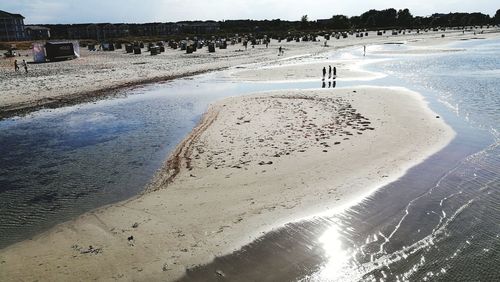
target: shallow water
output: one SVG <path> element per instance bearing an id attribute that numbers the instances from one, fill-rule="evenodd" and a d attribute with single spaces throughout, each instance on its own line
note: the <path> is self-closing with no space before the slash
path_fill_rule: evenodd
<path id="1" fill-rule="evenodd" d="M 339 215 L 291 224 L 258 240 L 232 256 L 220 258 L 212 265 L 190 274 L 193 280 L 199 273 L 204 280 L 215 273 L 209 269 L 223 268 L 229 279 L 232 270 L 238 279 L 250 278 L 285 280 L 406 280 L 476 280 L 487 281 L 500 276 L 496 266 L 500 261 L 499 161 L 498 126 L 500 111 L 498 73 L 499 69 L 498 40 L 461 42 L 455 46 L 467 51 L 423 56 L 396 55 L 396 60 L 379 61 L 367 69 L 389 73 L 387 78 L 362 83 L 367 85 L 404 86 L 424 94 L 433 107 L 458 133 L 458 137 L 444 150 L 410 171 L 404 177 L 382 189 L 355 207 Z M 216 73 L 126 91 L 123 97 L 49 111 L 41 111 L 25 117 L 0 121 L 0 248 L 31 236 L 96 207 L 126 199 L 140 193 L 171 150 L 196 125 L 209 103 L 227 96 L 241 95 L 257 91 L 290 88 L 321 88 L 322 82 L 270 83 L 234 83 Z M 361 50 L 351 49 L 348 58 L 359 58 Z M 361 82 L 338 82 L 337 87 L 356 85 Z M 407 47 L 398 46 L 379 47 L 394 50 Z M 342 54 L 332 54 L 331 58 L 346 57 Z M 245 271 L 255 272 L 244 276 Z"/>
<path id="2" fill-rule="evenodd" d="M 26 116 L 0 120 L 0 248 L 21 240 L 27 239 L 55 225 L 98 207 L 130 198 L 141 192 L 174 148 L 195 126 L 210 103 L 229 96 L 241 95 L 258 91 L 291 88 L 320 88 L 323 82 L 267 83 L 236 83 L 223 73 L 213 73 L 165 83 L 124 90 L 120 97 L 52 110 L 42 110 Z"/>
<path id="3" fill-rule="evenodd" d="M 450 46 L 466 50 L 459 52 L 427 56 L 401 57 L 376 67 L 386 72 L 391 72 L 394 79 L 399 79 L 425 95 L 459 134 L 456 140 L 441 153 L 446 162 L 435 164 L 436 169 L 441 166 L 447 168 L 436 178 L 425 185 L 421 185 L 422 179 L 411 182 L 423 186 L 414 193 L 407 192 L 411 201 L 402 201 L 406 205 L 392 216 L 388 215 L 382 228 L 378 227 L 363 232 L 366 237 L 352 240 L 358 251 L 353 257 L 353 264 L 348 269 L 362 270 L 359 277 L 364 279 L 399 280 L 488 281 L 494 281 L 500 278 L 500 271 L 497 266 L 500 262 L 500 143 L 499 137 L 500 101 L 500 40 L 495 40 L 458 42 Z M 341 222 L 349 222 L 347 226 L 356 226 L 356 221 L 381 210 L 379 206 L 372 209 L 371 203 L 383 202 L 382 192 L 340 217 Z M 392 184 L 385 188 L 385 193 L 405 188 L 398 184 Z M 452 162 L 450 156 L 461 154 L 466 155 Z M 436 176 L 436 172 L 422 173 L 420 177 Z M 317 274 L 318 280 L 323 280 L 321 274 Z M 439 109 L 444 106 L 447 110 Z"/>
<path id="4" fill-rule="evenodd" d="M 423 56 L 391 55 L 394 59 L 370 65 L 368 69 L 389 74 L 386 78 L 369 82 L 370 85 L 403 86 L 424 94 L 431 107 L 457 131 L 457 136 L 450 145 L 421 164 L 409 170 L 403 177 L 381 189 L 360 203 L 342 213 L 289 224 L 262 237 L 233 254 L 218 258 L 211 264 L 190 270 L 184 280 L 189 281 L 203 281 L 217 276 L 216 271 L 225 275 L 226 280 L 253 281 L 265 280 L 288 281 L 292 280 L 307 281 L 498 281 L 500 277 L 500 150 L 499 136 L 500 104 L 500 40 L 458 42 L 450 46 L 465 49 L 461 52 L 431 54 Z M 375 46 L 380 50 L 397 51 L 408 46 Z M 360 58 L 361 54 L 359 48 L 350 50 L 349 58 Z M 344 55 L 332 54 L 332 59 Z M 386 59 L 386 55 L 374 57 Z"/>

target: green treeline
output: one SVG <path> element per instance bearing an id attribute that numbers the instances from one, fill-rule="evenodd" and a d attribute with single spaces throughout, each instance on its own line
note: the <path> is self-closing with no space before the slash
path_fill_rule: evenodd
<path id="1" fill-rule="evenodd" d="M 434 14 L 427 17 L 417 16 L 413 16 L 408 9 L 404 9 L 398 10 L 392 8 L 383 10 L 370 10 L 358 16 L 348 17 L 344 15 L 335 15 L 328 19 L 313 21 L 309 21 L 306 14 L 299 21 L 284 21 L 279 19 L 271 20 L 229 20 L 220 22 L 220 30 L 226 32 L 258 32 L 281 31 L 330 29 L 335 30 L 360 29 L 397 29 L 418 28 L 455 27 L 490 25 L 495 25 L 500 24 L 500 10 L 497 11 L 494 17 L 480 13 L 462 13 Z"/>

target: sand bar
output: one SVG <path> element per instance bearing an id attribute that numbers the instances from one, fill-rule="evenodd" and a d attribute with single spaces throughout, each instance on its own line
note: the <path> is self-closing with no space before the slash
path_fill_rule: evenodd
<path id="1" fill-rule="evenodd" d="M 362 70 L 362 61 L 358 60 L 322 60 L 318 62 L 310 63 L 292 64 L 261 68 L 256 67 L 243 70 L 239 70 L 232 73 L 233 78 L 241 81 L 252 82 L 280 82 L 303 81 L 318 81 L 322 76 L 322 70 L 324 66 L 326 69 L 326 74 L 325 79 L 329 79 L 329 66 L 336 69 L 337 73 L 335 77 L 336 81 L 344 81 L 353 80 L 360 81 L 371 80 L 383 77 L 383 74 Z M 333 78 L 333 71 L 332 69 L 331 77 Z"/>
<path id="2" fill-rule="evenodd" d="M 0 251 L 0 280 L 142 280 L 172 280 L 181 277 L 186 269 L 198 264 L 210 262 L 213 258 L 230 252 L 281 224 L 315 213 L 334 209 L 352 202 L 400 176 L 409 168 L 444 147 L 454 136 L 454 131 L 432 112 L 419 94 L 400 88 L 357 87 L 340 89 L 279 91 L 223 100 L 211 106 L 201 122 L 173 153 L 146 193 L 131 200 L 99 209 L 62 224 L 35 238 L 11 246 Z"/>

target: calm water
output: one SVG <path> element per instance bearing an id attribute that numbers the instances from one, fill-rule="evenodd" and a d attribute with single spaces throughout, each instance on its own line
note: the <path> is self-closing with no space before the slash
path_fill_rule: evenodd
<path id="1" fill-rule="evenodd" d="M 401 179 L 385 187 L 360 204 L 341 214 L 304 223 L 295 223 L 280 231 L 245 248 L 246 266 L 251 250 L 269 246 L 269 240 L 283 246 L 284 237 L 291 242 L 295 236 L 307 244 L 291 244 L 297 251 L 297 258 L 314 251 L 312 256 L 299 262 L 289 255 L 292 248 L 270 252 L 267 257 L 274 263 L 287 258 L 287 265 L 303 265 L 294 271 L 285 267 L 273 269 L 274 278 L 323 281 L 338 280 L 398 280 L 494 281 L 500 274 L 500 206 L 500 148 L 499 144 L 500 94 L 500 42 L 492 40 L 460 42 L 455 47 L 465 51 L 421 56 L 402 56 L 367 67 L 373 70 L 388 73 L 388 77 L 362 84 L 404 86 L 423 93 L 436 111 L 458 132 L 458 137 L 446 149 L 410 171 Z M 50 111 L 41 111 L 26 117 L 0 121 L 0 248 L 29 237 L 54 225 L 94 208 L 128 198 L 140 192 L 171 150 L 196 124 L 209 103 L 227 96 L 239 95 L 261 90 L 291 88 L 320 88 L 321 82 L 277 84 L 257 83 L 234 83 L 214 73 L 174 82 L 129 90 L 126 97 L 118 98 Z M 385 51 L 408 47 L 398 45 L 375 47 Z M 360 50 L 350 50 L 348 57 L 360 56 Z M 338 82 L 337 86 L 355 85 L 360 82 Z M 230 263 L 235 264 L 238 260 L 231 256 Z"/>
<path id="2" fill-rule="evenodd" d="M 411 169 L 400 179 L 382 188 L 365 200 L 340 214 L 319 216 L 312 219 L 288 224 L 267 234 L 233 254 L 217 258 L 210 264 L 190 270 L 182 281 L 203 281 L 220 279 L 216 273 L 224 272 L 226 280 L 255 281 L 500 281 L 500 178 L 500 142 L 498 133 L 500 128 L 500 40 L 459 42 L 449 47 L 463 50 L 458 52 L 414 56 L 402 55 L 391 55 L 394 59 L 378 61 L 367 68 L 386 73 L 388 77 L 363 84 L 403 86 L 422 93 L 430 104 L 459 134 L 450 145 L 421 164 Z M 332 58 L 361 58 L 361 49 L 357 48 L 341 54 L 331 54 Z M 409 49 L 406 45 L 370 46 L 368 51 Z M 388 59 L 384 56 L 369 53 L 369 58 Z"/>
<path id="3" fill-rule="evenodd" d="M 383 189 L 361 204 L 341 215 L 331 218 L 332 226 L 320 238 L 324 246 L 334 245 L 333 251 L 340 251 L 340 255 L 325 253 L 332 259 L 306 278 L 314 280 L 368 280 L 393 281 L 398 280 L 423 281 L 500 281 L 500 174 L 500 40 L 478 40 L 457 43 L 450 46 L 464 51 L 451 53 L 416 56 L 400 56 L 395 59 L 369 67 L 391 75 L 375 84 L 403 85 L 423 93 L 431 103 L 432 107 L 445 117 L 458 133 L 458 137 L 442 152 L 408 173 L 405 177 Z M 389 48 L 407 48 L 404 46 L 393 46 Z M 336 271 L 331 271 L 334 263 Z"/>
<path id="4" fill-rule="evenodd" d="M 321 81 L 304 83 L 235 83 L 219 72 L 166 83 L 125 90 L 122 97 L 53 110 L 40 111 L 30 115 L 0 121 L 0 248 L 28 238 L 57 224 L 75 217 L 85 212 L 104 205 L 127 199 L 141 192 L 171 151 L 194 127 L 210 103 L 229 96 L 241 95 L 257 91 L 287 88 L 302 88 L 321 87 Z"/>

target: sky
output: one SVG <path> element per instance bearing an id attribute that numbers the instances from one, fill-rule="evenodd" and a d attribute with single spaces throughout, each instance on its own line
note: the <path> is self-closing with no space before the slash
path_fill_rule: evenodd
<path id="1" fill-rule="evenodd" d="M 466 12 L 481 12 L 493 16 L 500 7 L 498 0 L 414 0 L 410 1 L 392 0 L 351 0 L 345 1 L 329 0 L 187 0 L 36 0 L 0 0 L 0 9 L 12 13 L 18 13 L 24 15 L 26 24 L 79 23 L 102 23 L 106 22 L 115 23 L 173 22 L 185 20 L 210 20 L 251 19 L 261 20 L 265 19 L 300 20 L 302 15 L 308 15 L 309 20 L 324 19 L 339 14 L 350 16 L 358 15 L 370 9 L 383 9 L 390 8 L 401 9 L 408 8 L 414 16 L 427 16 L 433 13 Z"/>

